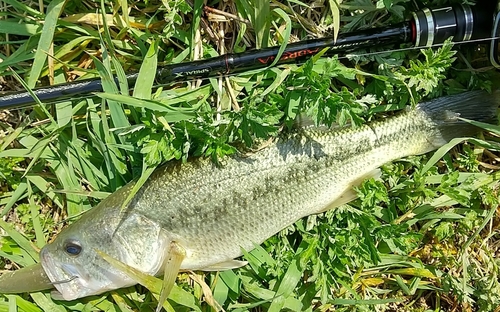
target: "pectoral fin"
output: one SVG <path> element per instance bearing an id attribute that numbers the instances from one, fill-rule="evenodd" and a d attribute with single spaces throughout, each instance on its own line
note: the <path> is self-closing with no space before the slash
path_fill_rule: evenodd
<path id="1" fill-rule="evenodd" d="M 168 297 L 172 289 L 180 269 L 181 264 L 186 256 L 186 253 L 184 248 L 175 242 L 171 242 L 170 247 L 168 251 L 168 258 L 166 261 L 164 268 L 164 273 L 163 282 L 157 307 L 156 312 L 160 311 L 163 304 Z"/>
<path id="2" fill-rule="evenodd" d="M 204 271 L 221 271 L 233 269 L 242 267 L 248 264 L 248 261 L 230 260 L 228 261 L 227 261 L 208 266 L 202 269 Z"/>

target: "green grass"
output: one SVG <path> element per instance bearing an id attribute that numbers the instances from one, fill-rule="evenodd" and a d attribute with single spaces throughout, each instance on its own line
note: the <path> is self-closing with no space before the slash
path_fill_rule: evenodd
<path id="1" fill-rule="evenodd" d="M 473 89 L 491 89 L 498 78 L 493 70 L 470 70 L 485 67 L 484 54 L 473 47 L 462 47 L 459 53 L 449 44 L 440 49 L 357 55 L 351 59 L 317 59 L 302 66 L 290 65 L 228 77 L 174 84 L 155 89 L 152 74 L 157 66 L 219 55 L 222 43 L 226 52 L 283 44 L 292 40 L 326 36 L 341 31 L 388 25 L 402 20 L 404 13 L 414 10 L 410 1 L 325 1 L 323 6 L 313 6 L 313 1 L 274 2 L 239 0 L 234 2 L 212 1 L 209 6 L 238 16 L 240 20 L 222 21 L 223 15 L 203 14 L 202 1 L 186 2 L 178 0 L 137 2 L 125 1 L 45 1 L 43 10 L 33 1 L 3 0 L 0 23 L 0 82 L 5 91 L 67 81 L 101 76 L 105 91 L 92 97 L 0 113 L 0 268 L 8 270 L 38 262 L 37 251 L 69 223 L 111 193 L 133 179 L 143 183 L 157 166 L 174 159 L 186 161 L 188 157 L 211 157 L 214 161 L 286 131 L 299 113 L 306 113 L 317 123 L 358 125 L 426 99 Z M 337 209 L 300 220 L 243 256 L 250 263 L 241 269 L 209 274 L 195 272 L 181 273 L 164 308 L 170 311 L 210 311 L 220 309 L 235 311 L 497 311 L 500 304 L 498 183 L 499 127 L 483 125 L 491 132 L 471 141 L 458 140 L 429 155 L 411 157 L 383 166 L 382 181 L 367 180 L 358 190 L 360 199 Z M 49 292 L 0 296 L 0 311 L 152 311 L 156 306 L 155 296 L 142 285 L 70 302 L 51 300 Z M 140 76 L 135 86 L 128 86 L 124 72 L 138 71 Z M 158 292 L 159 280 L 149 278 L 149 288 Z M 119 84 L 113 83 L 112 74 L 118 75 Z M 108 13 L 104 24 L 99 12 Z M 131 98 L 128 88 L 135 87 Z"/>

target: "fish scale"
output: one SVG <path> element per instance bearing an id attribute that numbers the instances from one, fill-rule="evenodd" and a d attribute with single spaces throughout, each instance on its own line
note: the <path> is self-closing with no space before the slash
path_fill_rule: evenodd
<path id="1" fill-rule="evenodd" d="M 35 276 L 40 281 L 37 289 L 50 278 L 57 290 L 54 296 L 70 300 L 135 284 L 134 280 L 102 258 L 97 249 L 114 258 L 151 275 L 166 274 L 165 280 L 173 282 L 178 269 L 200 270 L 231 269 L 245 264 L 232 259 L 241 256 L 243 250 L 249 251 L 265 240 L 304 216 L 321 212 L 347 202 L 355 198 L 352 187 L 360 184 L 363 179 L 377 176 L 377 168 L 386 163 L 406 156 L 426 153 L 443 145 L 453 138 L 474 135 L 479 129 L 461 120 L 457 116 L 484 122 L 494 122 L 499 101 L 499 95 L 479 91 L 444 97 L 420 104 L 395 116 L 361 126 L 344 128 L 307 127 L 283 136 L 265 148 L 245 156 L 225 157 L 219 166 L 206 159 L 192 159 L 186 163 L 172 162 L 157 170 L 133 197 L 124 213 L 120 208 L 134 186 L 132 182 L 109 196 L 58 235 L 54 241 L 43 248 L 40 256 L 44 273 L 40 273 L 40 266 L 0 276 L 0 292 L 13 292 L 35 286 L 11 286 L 23 276 Z"/>
<path id="2" fill-rule="evenodd" d="M 418 111 L 404 113 L 395 120 L 376 123 L 370 126 L 337 130 L 306 129 L 285 138 L 257 153 L 244 158 L 235 157 L 229 159 L 221 166 L 205 163 L 175 165 L 181 174 L 176 175 L 177 183 L 167 179 L 153 179 L 143 190 L 144 197 L 138 196 L 135 208 L 147 218 L 157 222 L 180 239 L 180 243 L 189 253 L 183 265 L 190 268 L 201 269 L 206 266 L 238 257 L 242 248 L 247 251 L 282 229 L 304 216 L 321 211 L 343 193 L 351 183 L 390 160 L 406 156 L 408 152 L 418 154 L 436 148 L 415 130 L 432 128 L 434 123 Z M 153 213 L 146 208 L 150 202 L 169 203 L 168 207 Z M 400 148 L 408 143 L 418 145 L 417 150 L 407 150 Z M 182 205 L 177 200 L 189 198 Z M 420 123 L 415 126 L 415 120 L 420 117 Z M 188 191 L 181 186 L 190 185 Z M 164 192 L 153 192 L 161 188 Z M 338 146 L 347 147 L 338 150 Z M 193 188 L 198 192 L 192 193 Z"/>

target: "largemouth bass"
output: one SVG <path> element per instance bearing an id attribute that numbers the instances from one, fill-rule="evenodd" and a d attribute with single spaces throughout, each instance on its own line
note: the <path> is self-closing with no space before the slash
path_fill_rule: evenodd
<path id="1" fill-rule="evenodd" d="M 242 255 L 242 250 L 248 251 L 299 219 L 312 214 L 320 213 L 354 199 L 355 193 L 352 188 L 368 177 L 377 176 L 377 168 L 386 163 L 406 156 L 426 153 L 440 147 L 452 138 L 473 135 L 479 130 L 458 117 L 485 122 L 494 121 L 500 101 L 500 95 L 483 92 L 468 92 L 462 94 L 444 97 L 420 104 L 393 117 L 356 128 L 343 128 L 337 129 L 308 127 L 282 137 L 266 148 L 247 156 L 226 157 L 219 166 L 206 159 L 198 159 L 185 163 L 172 162 L 157 170 L 135 196 L 124 212 L 121 205 L 133 187 L 133 181 L 108 197 L 59 234 L 54 241 L 44 247 L 40 255 L 42 267 L 49 280 L 43 278 L 44 273 L 36 273 L 30 268 L 29 274 L 56 288 L 60 298 L 70 300 L 132 285 L 135 281 L 103 259 L 96 251 L 100 250 L 120 261 L 151 275 L 162 275 L 172 269 L 174 277 L 179 269 L 200 270 L 221 270 L 235 268 L 246 263 L 234 259 Z M 11 273 L 0 277 L 0 292 L 27 291 L 10 285 L 21 282 L 18 274 L 15 279 Z M 178 264 L 169 268 L 174 245 L 181 249 Z"/>

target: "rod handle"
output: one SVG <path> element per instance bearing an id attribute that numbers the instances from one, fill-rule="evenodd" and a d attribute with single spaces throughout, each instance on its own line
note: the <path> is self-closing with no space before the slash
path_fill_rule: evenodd
<path id="1" fill-rule="evenodd" d="M 412 12 L 413 18 L 412 24 L 414 45 L 417 47 L 428 47 L 442 43 L 452 36 L 454 42 L 463 42 L 481 38 L 489 38 L 493 25 L 493 19 L 494 7 L 492 1 L 492 5 L 486 4 L 471 6 L 466 4 L 455 6 L 433 9 L 426 8 L 417 12 Z"/>

